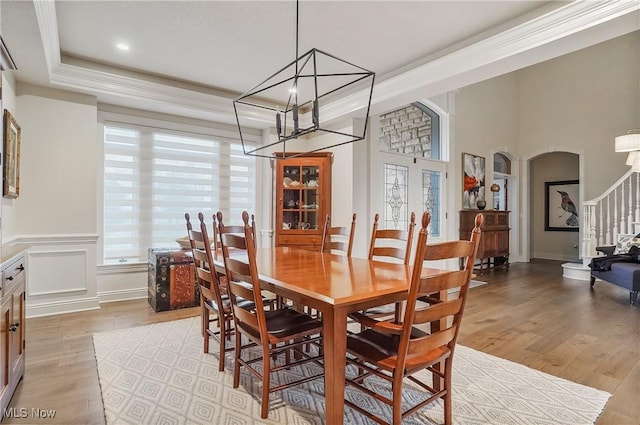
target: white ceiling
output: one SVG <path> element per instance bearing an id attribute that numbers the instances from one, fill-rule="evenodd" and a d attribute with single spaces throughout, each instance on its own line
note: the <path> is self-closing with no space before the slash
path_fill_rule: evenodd
<path id="1" fill-rule="evenodd" d="M 18 67 L 13 73 L 16 80 L 37 85 L 56 87 L 97 96 L 98 101 L 228 122 L 232 98 L 257 84 L 295 58 L 295 1 L 17 1 L 1 0 L 2 36 Z M 300 53 L 315 47 L 376 72 L 375 109 L 436 94 L 536 63 L 640 28 L 640 0 L 612 2 L 472 1 L 300 1 Z M 118 41 L 130 44 L 130 50 L 124 53 L 116 48 Z"/>

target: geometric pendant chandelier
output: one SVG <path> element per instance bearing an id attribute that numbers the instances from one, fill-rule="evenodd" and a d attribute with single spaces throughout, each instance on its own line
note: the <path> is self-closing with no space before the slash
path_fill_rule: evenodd
<path id="1" fill-rule="evenodd" d="M 296 59 L 273 74 L 262 82 L 233 100 L 238 129 L 245 155 L 272 158 L 294 157 L 365 139 L 375 77 L 375 73 L 318 49 L 313 48 L 302 55 L 298 55 L 299 6 L 296 0 Z M 275 129 L 275 134 L 267 141 L 257 146 L 247 141 L 242 129 L 250 127 L 250 121 L 263 118 L 267 120 L 269 126 Z M 341 114 L 336 109 L 354 111 L 353 118 L 360 118 L 364 124 L 357 130 L 331 129 L 327 123 Z"/>

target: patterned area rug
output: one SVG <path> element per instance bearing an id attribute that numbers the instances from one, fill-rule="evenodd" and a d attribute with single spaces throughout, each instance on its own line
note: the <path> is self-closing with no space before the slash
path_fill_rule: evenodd
<path id="1" fill-rule="evenodd" d="M 193 318 L 97 334 L 93 337 L 107 425 L 176 424 L 192 425 L 199 424 L 324 424 L 324 407 L 323 384 L 321 379 L 272 395 L 268 420 L 260 419 L 260 384 L 243 370 L 240 388 L 233 389 L 232 356 L 228 353 L 225 373 L 217 371 L 217 354 L 202 354 L 199 318 Z M 455 424 L 475 425 L 498 424 L 521 425 L 582 425 L 593 424 L 610 397 L 608 393 L 562 379 L 459 345 L 454 359 L 453 394 L 453 415 Z M 438 404 L 423 409 L 404 422 L 408 424 L 443 424 L 442 406 Z M 347 396 L 358 405 L 390 416 L 390 410 L 348 388 Z M 345 424 L 367 424 L 372 423 L 351 409 L 345 408 Z M 416 389 L 405 391 L 406 400 L 425 397 Z M 292 369 L 289 373 L 297 375 L 316 372 Z M 211 352 L 217 353 L 217 346 L 212 339 Z"/>

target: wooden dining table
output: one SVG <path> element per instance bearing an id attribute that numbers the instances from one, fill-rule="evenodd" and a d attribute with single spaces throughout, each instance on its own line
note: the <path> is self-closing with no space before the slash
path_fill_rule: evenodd
<path id="1" fill-rule="evenodd" d="M 402 301 L 407 297 L 411 274 L 411 267 L 403 264 L 398 264 L 354 258 L 287 247 L 257 248 L 257 266 L 262 288 L 273 292 L 298 304 L 310 307 L 322 312 L 325 382 L 326 424 L 343 424 L 347 331 L 347 319 L 349 313 L 373 307 Z M 221 256 L 217 256 L 216 267 L 223 267 Z M 437 273 L 438 269 L 423 269 L 423 273 Z"/>

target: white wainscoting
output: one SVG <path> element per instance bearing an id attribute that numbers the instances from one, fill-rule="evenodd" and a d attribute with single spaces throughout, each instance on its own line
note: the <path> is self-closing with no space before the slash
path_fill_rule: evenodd
<path id="1" fill-rule="evenodd" d="M 28 256 L 30 280 L 30 283 L 27 288 L 27 297 L 39 297 L 62 294 L 82 293 L 87 291 L 87 249 L 79 249 L 77 250 L 57 250 L 30 252 Z"/>
<path id="2" fill-rule="evenodd" d="M 99 302 L 96 283 L 97 245 L 98 235 L 88 234 L 71 234 L 69 235 L 33 235 L 16 237 L 9 241 L 3 241 L 4 244 L 23 244 L 27 246 L 26 303 L 26 317 L 46 316 L 87 310 L 99 309 Z"/>
<path id="3" fill-rule="evenodd" d="M 98 266 L 97 275 L 98 297 L 101 303 L 121 301 L 135 299 L 148 298 L 148 263 L 123 263 L 125 264 L 104 265 Z"/>

